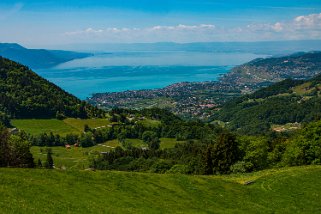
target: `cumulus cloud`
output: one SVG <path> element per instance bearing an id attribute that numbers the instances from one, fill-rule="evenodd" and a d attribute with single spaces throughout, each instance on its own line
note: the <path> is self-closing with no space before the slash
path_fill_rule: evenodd
<path id="1" fill-rule="evenodd" d="M 305 16 L 299 16 L 294 19 L 294 25 L 298 28 L 306 28 L 319 29 L 320 31 L 321 25 L 321 13 L 319 14 L 312 14 Z"/>
<path id="2" fill-rule="evenodd" d="M 321 13 L 319 14 L 312 14 L 304 16 L 298 16 L 293 19 L 289 21 L 282 21 L 274 23 L 267 23 L 263 24 L 261 23 L 248 25 L 245 30 L 248 34 L 252 34 L 252 36 L 257 34 L 257 37 L 266 37 L 265 39 L 275 40 L 276 39 L 285 39 L 283 40 L 292 39 L 321 39 Z"/>
<path id="3" fill-rule="evenodd" d="M 204 42 L 217 41 L 244 41 L 277 40 L 304 39 L 321 39 L 321 13 L 301 16 L 298 16 L 289 21 L 280 21 L 273 23 L 254 23 L 246 26 L 242 26 L 227 28 L 210 24 L 188 25 L 182 24 L 171 26 L 163 26 L 159 25 L 145 28 L 110 28 L 100 29 L 88 28 L 84 30 L 68 32 L 64 34 L 65 36 L 74 37 L 85 40 L 94 37 L 96 42 L 158 42 L 162 41 L 183 42 L 196 42 L 200 41 Z"/>

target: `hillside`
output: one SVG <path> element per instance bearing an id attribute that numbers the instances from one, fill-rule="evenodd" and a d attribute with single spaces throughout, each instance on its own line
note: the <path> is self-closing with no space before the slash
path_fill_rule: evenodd
<path id="1" fill-rule="evenodd" d="M 321 52 L 303 52 L 281 57 L 274 57 L 263 59 L 256 59 L 248 63 L 236 67 L 229 73 L 222 78 L 221 81 L 239 85 L 245 85 L 250 86 L 271 84 L 288 78 L 299 79 L 308 79 L 320 73 L 321 73 Z"/>
<path id="2" fill-rule="evenodd" d="M 4 113 L 12 118 L 53 118 L 57 116 L 63 117 L 63 116 L 84 118 L 94 116 L 98 116 L 102 114 L 102 111 L 95 108 L 81 101 L 74 96 L 64 91 L 57 86 L 42 78 L 24 66 L 7 59 L 0 57 L 0 112 Z"/>
<path id="3" fill-rule="evenodd" d="M 0 182 L 2 199 L 0 203 L 0 213 L 7 213 L 214 213 L 319 213 L 321 200 L 319 196 L 321 189 L 319 179 L 321 175 L 321 166 L 287 168 L 279 170 L 269 170 L 251 174 L 231 176 L 207 176 L 164 175 L 144 173 L 103 172 L 42 170 L 18 169 L 0 169 L 1 178 Z M 247 181 L 255 182 L 250 185 L 241 185 Z"/>
<path id="4" fill-rule="evenodd" d="M 240 130 L 246 133 L 263 133 L 271 129 L 275 125 L 284 125 L 290 123 L 305 123 L 320 119 L 321 115 L 321 77 L 320 75 L 310 80 L 294 80 L 288 79 L 275 84 L 266 88 L 260 89 L 252 94 L 237 98 L 223 105 L 221 109 L 214 113 L 213 120 L 220 120 L 228 123 L 227 126 L 235 130 Z"/>
<path id="5" fill-rule="evenodd" d="M 33 69 L 46 68 L 52 67 L 59 64 L 76 59 L 90 56 L 90 54 L 84 53 L 80 53 L 68 51 L 47 50 L 41 49 L 28 49 L 14 43 L 0 43 L 0 56 L 7 58 L 25 65 Z"/>

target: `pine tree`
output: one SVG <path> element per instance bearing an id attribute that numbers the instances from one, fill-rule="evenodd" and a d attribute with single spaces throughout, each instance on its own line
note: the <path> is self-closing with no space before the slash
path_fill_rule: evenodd
<path id="1" fill-rule="evenodd" d="M 53 169 L 54 167 L 54 162 L 52 156 L 52 151 L 53 150 L 49 149 L 47 151 L 47 160 L 45 166 L 47 169 Z"/>
<path id="2" fill-rule="evenodd" d="M 212 151 L 212 147 L 213 146 L 209 145 L 206 150 L 205 154 L 204 155 L 204 166 L 205 174 L 208 175 L 213 174 L 213 164 Z"/>
<path id="3" fill-rule="evenodd" d="M 229 172 L 230 171 L 230 167 L 239 159 L 240 154 L 237 142 L 236 141 L 236 137 L 232 134 L 228 133 L 224 133 L 219 136 L 218 142 L 214 145 L 213 152 L 213 169 L 214 173 L 219 174 L 224 174 Z"/>
<path id="4" fill-rule="evenodd" d="M 42 163 L 40 159 L 38 159 L 38 163 L 37 164 L 39 168 L 42 168 Z"/>

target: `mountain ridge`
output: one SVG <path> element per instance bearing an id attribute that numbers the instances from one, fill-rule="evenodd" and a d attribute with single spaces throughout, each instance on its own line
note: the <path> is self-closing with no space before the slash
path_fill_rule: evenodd
<path id="1" fill-rule="evenodd" d="M 22 46 L 16 43 L 0 43 L 0 56 L 7 58 L 14 61 L 18 62 L 27 66 L 34 69 L 42 69 L 46 68 L 53 67 L 59 64 L 76 59 L 83 58 L 90 56 L 91 54 L 86 53 L 82 53 L 67 51 L 52 50 L 40 49 L 29 49 Z"/>
<path id="2" fill-rule="evenodd" d="M 39 76 L 27 67 L 5 58 L 1 57 L 0 58 L 0 115 L 4 114 L 12 118 L 48 118 L 63 117 L 67 116 L 84 118 L 89 117 L 101 116 L 103 112 L 68 93 L 52 83 Z"/>

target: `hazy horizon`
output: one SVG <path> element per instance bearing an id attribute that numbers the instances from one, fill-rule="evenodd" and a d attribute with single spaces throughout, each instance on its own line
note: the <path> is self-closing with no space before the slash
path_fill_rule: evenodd
<path id="1" fill-rule="evenodd" d="M 2 0 L 0 4 L 0 20 L 2 24 L 0 31 L 0 42 L 18 43 L 28 47 L 51 47 L 60 45 L 89 43 L 93 44 L 102 43 L 144 43 L 167 42 L 185 43 L 198 42 L 233 42 L 303 40 L 313 40 L 321 38 L 321 1 L 308 1 L 299 0 L 295 1 L 285 0 L 258 1 L 250 0 L 246 2 L 239 0 L 233 0 L 228 2 L 221 0 L 214 1 L 204 0 L 199 1 L 195 0 L 156 0 L 152 1 L 142 0 L 107 1 L 87 0 L 52 1 L 48 0 L 22 0 L 18 1 Z"/>

